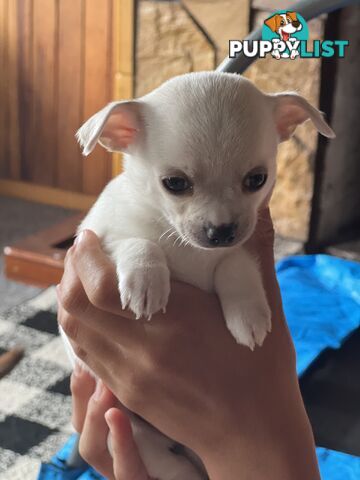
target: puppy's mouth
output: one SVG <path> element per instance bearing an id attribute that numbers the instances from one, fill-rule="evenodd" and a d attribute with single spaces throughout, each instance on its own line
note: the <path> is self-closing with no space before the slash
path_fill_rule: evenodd
<path id="1" fill-rule="evenodd" d="M 227 249 L 235 246 L 245 241 L 248 235 L 237 235 L 230 239 L 226 240 L 215 240 L 213 239 L 211 240 L 205 235 L 201 233 L 195 236 L 191 236 L 190 242 L 194 247 L 207 250 L 222 249 Z"/>
<path id="2" fill-rule="evenodd" d="M 282 40 L 286 42 L 287 41 L 288 41 L 290 37 L 290 33 L 286 32 L 283 30 L 281 33 L 282 36 Z"/>
<path id="3" fill-rule="evenodd" d="M 203 242 L 196 242 L 196 247 L 199 248 L 207 250 L 221 249 L 234 247 L 235 246 L 240 242 L 238 240 L 228 244 L 211 244 Z"/>

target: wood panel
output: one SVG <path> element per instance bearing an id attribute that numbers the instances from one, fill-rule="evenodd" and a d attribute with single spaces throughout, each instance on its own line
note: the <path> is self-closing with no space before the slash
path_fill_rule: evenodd
<path id="1" fill-rule="evenodd" d="M 112 31 L 111 27 L 112 3 L 108 0 L 102 2 L 102 9 L 98 8 L 99 4 L 98 0 L 87 0 L 85 7 L 85 36 L 84 73 L 84 96 L 86 100 L 83 107 L 83 118 L 86 119 L 102 108 L 110 101 L 112 94 L 111 89 L 110 74 L 112 67 L 111 36 Z M 83 159 L 83 192 L 90 194 L 98 194 L 102 189 L 104 185 L 104 178 L 108 179 L 111 175 L 111 155 L 98 145 L 90 157 Z"/>
<path id="2" fill-rule="evenodd" d="M 18 49 L 18 1 L 9 1 L 8 6 L 8 71 L 7 69 L 9 87 L 7 99 L 8 99 L 8 109 L 7 113 L 8 125 L 8 151 L 9 173 L 10 178 L 18 180 L 20 177 L 20 144 L 19 113 L 18 90 L 18 73 L 17 69 Z M 15 89 L 10 87 L 15 85 Z"/>
<path id="3" fill-rule="evenodd" d="M 20 193 L 17 182 L 30 182 L 36 189 L 41 185 L 54 189 L 58 192 L 65 191 L 82 193 L 86 195 L 97 195 L 112 176 L 120 171 L 122 161 L 98 147 L 89 158 L 84 159 L 74 137 L 76 131 L 84 121 L 114 98 L 128 98 L 132 96 L 133 78 L 134 0 L 0 0 L 0 145 L 0 178 L 14 181 L 14 192 Z M 59 193 L 59 199 L 66 198 Z"/>
<path id="4" fill-rule="evenodd" d="M 57 186 L 67 190 L 82 191 L 82 159 L 80 150 L 75 140 L 74 136 L 81 123 L 83 96 L 82 81 L 83 81 L 81 68 L 82 64 L 83 44 L 83 37 L 81 28 L 83 15 L 85 8 L 85 2 L 81 0 L 61 0 L 59 14 L 59 68 L 60 76 L 58 97 L 57 101 L 58 129 Z"/>
<path id="5" fill-rule="evenodd" d="M 32 150 L 32 163 L 31 180 L 39 184 L 56 185 L 55 172 L 55 166 L 57 158 L 57 148 L 56 127 L 57 123 L 55 94 L 57 83 L 57 70 L 58 66 L 57 57 L 57 8 L 58 2 L 51 0 L 34 0 L 33 9 L 33 112 L 33 122 L 31 128 L 34 142 Z"/>
<path id="6" fill-rule="evenodd" d="M 113 98 L 121 100 L 126 99 L 133 98 L 134 94 L 134 80 L 135 58 L 135 0 L 114 0 L 113 5 L 113 38 L 112 42 L 113 46 L 113 79 Z M 122 154 L 115 152 L 112 156 L 112 176 L 118 175 L 122 170 Z"/>
<path id="7" fill-rule="evenodd" d="M 33 135 L 32 129 L 33 125 L 32 108 L 33 104 L 32 100 L 33 96 L 33 77 L 32 72 L 33 60 L 33 0 L 18 0 L 18 56 L 17 60 L 18 68 L 18 85 L 19 117 L 20 139 L 21 175 L 21 180 L 31 180 Z"/>
<path id="8" fill-rule="evenodd" d="M 8 23 L 7 21 L 8 17 L 8 0 L 0 0 L 0 72 L 2 72 L 0 75 L 0 106 L 1 104 L 0 113 L 0 176 L 4 177 L 8 177 L 9 173 L 9 168 L 7 146 L 7 118 L 8 104 L 7 100 L 8 88 L 8 77 L 3 72 L 6 72 L 7 65 Z"/>

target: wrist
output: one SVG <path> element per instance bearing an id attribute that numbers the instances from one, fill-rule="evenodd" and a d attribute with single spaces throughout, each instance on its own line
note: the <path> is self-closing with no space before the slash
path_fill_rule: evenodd
<path id="1" fill-rule="evenodd" d="M 230 480 L 233 478 L 240 478 L 241 468 L 240 470 L 240 465 L 237 464 L 238 458 L 236 445 L 238 444 L 238 438 L 234 435 L 224 434 L 222 440 L 219 436 L 219 441 L 212 443 L 207 442 L 207 443 L 200 452 L 200 456 L 210 479 L 211 480 Z"/>
<path id="2" fill-rule="evenodd" d="M 199 451 L 199 455 L 211 480 L 238 480 L 238 478 L 256 480 L 320 480 L 312 434 L 306 418 L 300 426 L 294 418 L 294 428 L 290 424 L 279 426 L 280 421 L 276 422 L 280 428 L 276 429 L 267 422 L 251 425 L 245 420 L 232 425 L 231 429 L 224 426 L 221 433 L 212 441 L 208 440 Z M 291 419 L 287 419 L 286 423 L 291 423 Z"/>
<path id="3" fill-rule="evenodd" d="M 290 480 L 320 480 L 315 462 L 309 459 L 305 459 L 305 464 L 300 465 L 288 449 L 286 445 L 277 444 L 276 439 L 271 442 L 264 442 L 261 437 L 257 441 L 246 443 L 246 444 L 237 438 L 233 438 L 205 452 L 202 459 L 210 480 L 237 480 L 242 477 L 245 480 Z"/>

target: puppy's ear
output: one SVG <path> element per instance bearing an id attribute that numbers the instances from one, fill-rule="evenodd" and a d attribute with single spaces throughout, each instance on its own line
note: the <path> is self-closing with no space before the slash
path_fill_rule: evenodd
<path id="1" fill-rule="evenodd" d="M 329 138 L 335 138 L 335 134 L 331 128 L 324 119 L 324 114 L 310 104 L 301 96 L 295 93 L 282 93 L 270 95 L 271 99 L 274 103 L 274 117 L 277 130 L 279 135 L 280 141 L 284 141 L 290 138 L 294 132 L 297 126 L 310 119 L 314 125 L 321 134 Z"/>
<path id="2" fill-rule="evenodd" d="M 278 14 L 276 14 L 264 21 L 265 25 L 267 25 L 274 33 L 277 29 L 277 20 Z"/>
<path id="3" fill-rule="evenodd" d="M 112 102 L 85 122 L 75 135 L 83 149 L 83 154 L 87 155 L 92 152 L 98 142 L 109 151 L 119 152 L 120 151 L 126 151 L 129 147 L 135 143 L 138 134 L 141 129 L 141 118 L 140 111 L 141 107 L 139 102 L 133 101 L 127 102 Z"/>

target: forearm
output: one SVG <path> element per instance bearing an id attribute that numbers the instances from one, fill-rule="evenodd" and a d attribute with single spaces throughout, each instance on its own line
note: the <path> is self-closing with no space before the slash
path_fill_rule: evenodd
<path id="1" fill-rule="evenodd" d="M 312 432 L 300 400 L 291 406 L 291 411 L 286 411 L 288 404 L 278 409 L 278 416 L 272 416 L 274 412 L 269 411 L 266 423 L 262 420 L 258 425 L 249 425 L 246 419 L 239 418 L 235 430 L 230 434 L 224 431 L 224 441 L 206 449 L 202 455 L 203 460 L 211 480 L 320 480 L 315 452 Z"/>
<path id="2" fill-rule="evenodd" d="M 264 346 L 255 350 L 252 355 L 256 356 L 257 378 L 250 374 L 246 381 L 247 387 L 245 392 L 243 378 L 239 378 L 239 382 L 234 378 L 233 398 L 227 404 L 218 406 L 228 411 L 219 415 L 223 422 L 218 424 L 218 435 L 213 436 L 214 441 L 209 443 L 209 438 L 204 439 L 204 449 L 200 455 L 203 459 L 211 480 L 320 480 L 312 431 L 304 406 L 298 383 L 295 358 L 292 344 L 282 311 L 280 297 L 276 298 L 280 301 L 273 305 L 273 330 L 266 340 Z M 243 386 L 241 390 L 236 388 L 237 383 Z"/>

